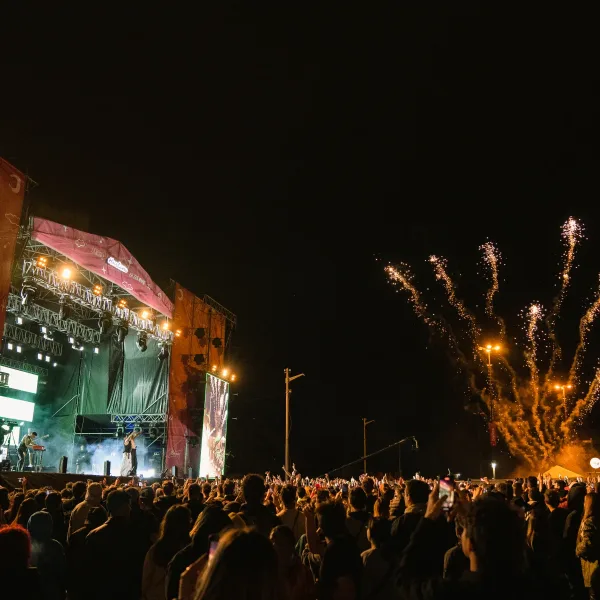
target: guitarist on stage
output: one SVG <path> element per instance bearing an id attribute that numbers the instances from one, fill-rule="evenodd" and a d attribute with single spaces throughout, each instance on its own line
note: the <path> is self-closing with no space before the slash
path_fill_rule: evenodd
<path id="1" fill-rule="evenodd" d="M 18 452 L 19 458 L 17 470 L 19 471 L 23 471 L 25 460 L 25 458 L 29 453 L 33 446 L 35 446 L 35 440 L 37 437 L 37 432 L 31 432 L 31 433 L 24 435 L 22 439 L 18 448 Z M 31 463 L 31 459 L 29 459 L 29 463 Z"/>

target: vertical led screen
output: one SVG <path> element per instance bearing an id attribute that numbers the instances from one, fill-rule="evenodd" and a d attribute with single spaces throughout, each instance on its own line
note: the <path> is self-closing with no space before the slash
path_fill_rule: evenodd
<path id="1" fill-rule="evenodd" d="M 225 461 L 227 426 L 229 391 L 229 383 L 207 373 L 206 377 L 205 400 L 199 473 L 201 477 L 208 476 L 212 478 L 223 475 L 225 466 Z"/>

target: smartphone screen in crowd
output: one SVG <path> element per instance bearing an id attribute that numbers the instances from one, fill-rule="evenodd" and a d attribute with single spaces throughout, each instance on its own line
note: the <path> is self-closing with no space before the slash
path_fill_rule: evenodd
<path id="1" fill-rule="evenodd" d="M 447 496 L 445 502 L 444 500 L 443 507 L 444 511 L 449 511 L 452 507 L 454 503 L 454 499 L 455 489 L 453 477 L 448 475 L 440 479 L 439 486 L 439 497 Z"/>

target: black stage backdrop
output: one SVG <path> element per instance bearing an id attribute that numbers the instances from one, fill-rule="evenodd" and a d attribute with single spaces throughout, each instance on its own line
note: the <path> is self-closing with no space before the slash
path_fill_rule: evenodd
<path id="1" fill-rule="evenodd" d="M 148 339 L 146 352 L 140 351 L 136 344 L 137 334 L 131 331 L 126 337 L 123 344 L 119 344 L 117 340 L 113 337 L 110 348 L 108 383 L 110 390 L 108 405 L 108 413 L 112 414 L 165 413 L 167 408 L 168 376 L 168 358 L 164 360 L 158 360 L 160 350 L 157 342 L 152 339 Z"/>

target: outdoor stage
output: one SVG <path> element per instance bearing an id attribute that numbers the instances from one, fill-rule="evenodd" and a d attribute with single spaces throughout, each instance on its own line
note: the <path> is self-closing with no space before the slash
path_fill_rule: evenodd
<path id="1" fill-rule="evenodd" d="M 225 359 L 237 317 L 209 296 L 200 297 L 172 280 L 164 292 L 121 242 L 38 217 L 30 217 L 19 222 L 20 210 L 15 209 L 12 231 L 14 255 L 6 257 L 0 289 L 6 295 L 6 312 L 0 310 L 0 331 L 3 339 L 0 351 L 0 462 L 15 466 L 19 442 L 27 432 L 38 432 L 37 444 L 45 447 L 43 466 L 57 467 L 63 457 L 68 458 L 68 469 L 95 472 L 96 476 L 70 474 L 65 477 L 100 480 L 105 460 L 120 465 L 124 438 L 135 429 L 141 434 L 137 442 L 138 471 L 153 475 L 175 467 L 182 473 L 215 477 L 224 473 L 229 390 L 235 375 Z M 30 479 L 64 477 L 52 472 L 25 474 Z M 0 477 L 13 483 L 20 473 L 2 472 Z"/>
<path id="2" fill-rule="evenodd" d="M 18 472 L 0 472 L 0 485 L 10 490 L 19 489 L 23 487 L 21 481 L 24 476 L 27 481 L 27 489 L 37 489 L 49 487 L 57 491 L 63 490 L 68 482 L 86 481 L 102 482 L 105 478 L 108 485 L 112 484 L 119 478 L 114 476 L 106 477 L 97 475 L 52 473 Z M 150 484 L 161 481 L 161 478 L 150 478 L 145 480 Z M 126 481 L 130 478 L 121 478 L 122 481 Z"/>

